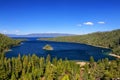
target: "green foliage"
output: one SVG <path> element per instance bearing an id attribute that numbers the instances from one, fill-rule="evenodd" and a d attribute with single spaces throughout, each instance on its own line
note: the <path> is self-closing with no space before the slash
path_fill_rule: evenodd
<path id="1" fill-rule="evenodd" d="M 8 37 L 2 34 L 0 34 L 0 53 L 5 52 L 3 51 L 8 51 L 8 50 L 10 47 L 18 45 L 21 41 L 22 40 L 15 40 Z"/>
<path id="2" fill-rule="evenodd" d="M 0 79 L 5 80 L 39 80 L 43 79 L 46 80 L 79 80 L 81 77 L 84 80 L 107 80 L 120 78 L 120 59 L 115 60 L 111 61 L 110 62 L 107 58 L 105 59 L 97 61 L 99 62 L 94 62 L 94 60 L 92 56 L 90 59 L 90 63 L 87 64 L 81 67 L 73 61 L 64 60 L 60 59 L 58 60 L 55 58 L 52 59 L 52 63 L 50 60 L 50 56 L 49 54 L 45 60 L 43 57 L 37 57 L 36 55 L 28 56 L 22 56 L 22 58 L 19 54 L 18 57 L 14 58 L 7 58 L 3 56 L 1 57 L 0 62 Z"/>
<path id="3" fill-rule="evenodd" d="M 91 55 L 90 59 L 90 63 L 94 63 L 94 59 Z"/>
<path id="4" fill-rule="evenodd" d="M 62 80 L 70 80 L 68 75 L 67 74 L 63 76 Z"/>
<path id="5" fill-rule="evenodd" d="M 61 60 L 54 59 L 53 58 L 54 62 L 53 64 L 50 60 L 50 56 L 49 54 L 45 60 L 43 57 L 40 57 L 40 58 L 33 54 L 32 56 L 22 56 L 22 58 L 19 54 L 18 57 L 14 58 L 9 58 L 7 59 L 6 57 L 2 56 L 0 60 L 0 79 L 2 79 L 9 80 L 7 79 L 14 80 L 39 80 L 44 78 L 46 80 L 61 80 L 63 77 L 63 80 L 73 80 L 75 77 L 76 74 L 78 79 L 78 75 L 80 70 L 79 64 L 78 66 L 75 62 L 66 60 L 64 61 L 60 59 Z M 69 79 L 70 77 L 72 79 Z M 68 77 L 69 75 L 69 78 Z"/>
<path id="6" fill-rule="evenodd" d="M 91 55 L 90 60 L 90 67 L 94 68 L 94 59 Z"/>
<path id="7" fill-rule="evenodd" d="M 61 42 L 70 42 L 83 43 L 96 46 L 110 48 L 112 49 L 114 54 L 120 55 L 120 29 L 116 30 L 115 30 L 108 32 L 98 32 L 90 34 L 82 35 L 72 36 L 60 37 L 52 38 L 42 39 L 45 40 L 60 41 Z"/>
<path id="8" fill-rule="evenodd" d="M 116 78 L 120 78 L 120 70 L 119 72 L 120 69 L 117 67 L 120 67 L 120 62 L 119 64 L 120 60 L 120 59 L 116 60 L 109 61 L 106 57 L 106 59 L 101 60 L 97 62 L 94 62 L 94 65 L 92 67 L 87 65 L 92 65 L 90 63 L 85 65 L 84 67 L 83 65 L 84 71 L 81 73 L 83 74 L 82 78 L 85 80 L 113 80 L 111 79 L 116 80 L 118 79 Z"/>

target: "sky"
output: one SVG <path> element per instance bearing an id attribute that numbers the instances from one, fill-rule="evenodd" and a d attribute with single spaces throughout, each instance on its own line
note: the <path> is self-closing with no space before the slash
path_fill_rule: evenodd
<path id="1" fill-rule="evenodd" d="M 0 33 L 9 34 L 21 34 L 40 33 L 59 33 L 78 34 L 84 34 L 101 31 L 109 31 L 117 29 L 120 29 L 120 0 L 0 0 Z"/>

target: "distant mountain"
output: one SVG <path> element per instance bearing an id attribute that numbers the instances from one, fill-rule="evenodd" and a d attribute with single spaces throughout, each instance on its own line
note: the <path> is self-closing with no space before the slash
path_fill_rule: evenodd
<path id="1" fill-rule="evenodd" d="M 67 36 L 71 36 L 75 34 L 68 34 L 56 33 L 31 33 L 33 34 L 22 35 L 10 34 L 6 34 L 7 36 L 12 37 L 54 37 Z"/>

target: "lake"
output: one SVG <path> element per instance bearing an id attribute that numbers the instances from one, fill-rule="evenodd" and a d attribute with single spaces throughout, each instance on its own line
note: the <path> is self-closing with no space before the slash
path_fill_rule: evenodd
<path id="1" fill-rule="evenodd" d="M 67 58 L 69 60 L 74 60 L 89 61 L 89 59 L 92 55 L 94 57 L 95 61 L 100 60 L 98 59 L 109 58 L 111 60 L 115 59 L 114 57 L 107 55 L 112 51 L 109 49 L 103 48 L 91 46 L 92 45 L 81 44 L 77 43 L 61 42 L 47 41 L 37 40 L 37 38 L 25 38 L 23 39 L 28 39 L 28 40 L 23 42 L 18 46 L 11 48 L 11 51 L 10 51 L 6 53 L 6 57 L 10 58 L 13 57 L 17 57 L 19 53 L 22 57 L 23 55 L 27 55 L 31 54 L 29 55 L 35 54 L 40 57 L 45 57 L 49 54 L 50 54 L 51 58 L 56 57 L 59 59 L 60 58 L 65 59 Z M 42 49 L 46 44 L 52 45 L 51 46 L 55 49 L 51 51 L 46 51 Z"/>

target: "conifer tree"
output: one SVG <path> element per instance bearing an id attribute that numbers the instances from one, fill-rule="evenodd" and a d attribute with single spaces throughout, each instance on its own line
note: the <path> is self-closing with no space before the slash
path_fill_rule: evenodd
<path id="1" fill-rule="evenodd" d="M 15 75 L 16 74 L 12 73 L 11 80 L 17 80 Z"/>

